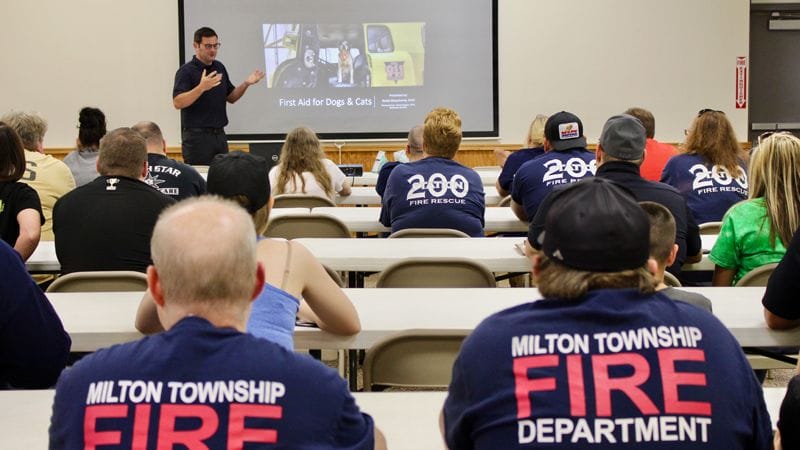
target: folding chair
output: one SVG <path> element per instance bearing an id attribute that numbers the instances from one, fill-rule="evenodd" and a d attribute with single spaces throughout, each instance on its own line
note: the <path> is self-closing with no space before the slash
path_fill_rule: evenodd
<path id="1" fill-rule="evenodd" d="M 147 278 L 144 273 L 133 271 L 87 271 L 85 272 L 76 272 L 65 275 L 59 277 L 47 288 L 47 292 L 101 292 L 124 291 L 145 291 L 147 288 Z"/>

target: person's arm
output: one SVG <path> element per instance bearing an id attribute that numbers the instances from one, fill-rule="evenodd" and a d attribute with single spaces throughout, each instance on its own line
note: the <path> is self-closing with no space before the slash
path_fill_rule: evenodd
<path id="1" fill-rule="evenodd" d="M 215 71 L 208 74 L 203 70 L 198 84 L 193 89 L 179 94 L 173 97 L 173 104 L 176 109 L 182 109 L 191 105 L 205 92 L 219 85 L 222 81 L 222 74 L 218 73 Z"/>
<path id="2" fill-rule="evenodd" d="M 352 192 L 350 180 L 345 180 L 342 185 L 342 188 L 338 192 L 339 195 L 346 196 L 351 195 Z"/>
<path id="3" fill-rule="evenodd" d="M 687 224 L 686 239 L 687 247 L 685 263 L 697 263 L 701 261 L 703 256 L 702 243 L 699 231 L 699 227 L 690 209 L 686 206 Z"/>
<path id="4" fill-rule="evenodd" d="M 715 286 L 728 287 L 732 286 L 732 283 L 737 270 L 736 268 L 730 269 L 724 268 L 716 264 L 715 268 L 712 281 L 712 285 Z"/>
<path id="5" fill-rule="evenodd" d="M 512 198 L 510 205 L 512 210 L 517 217 L 521 220 L 527 222 L 529 219 L 522 204 L 518 203 Z"/>
<path id="6" fill-rule="evenodd" d="M 30 257 L 38 245 L 41 235 L 41 216 L 39 210 L 29 208 L 21 211 L 17 214 L 17 219 L 19 226 L 19 234 L 13 248 L 21 255 L 24 262 Z"/>
<path id="7" fill-rule="evenodd" d="M 238 86 L 227 96 L 226 100 L 232 104 L 239 100 L 250 86 L 257 83 L 265 77 L 265 73 L 259 70 L 255 70 L 254 72 L 249 75 L 245 81 Z"/>
<path id="8" fill-rule="evenodd" d="M 135 320 L 135 326 L 138 331 L 146 335 L 154 334 L 165 330 L 164 329 L 158 317 L 155 302 L 149 290 L 147 290 L 142 299 L 138 308 Z"/>
<path id="9" fill-rule="evenodd" d="M 357 311 L 342 289 L 333 281 L 322 266 L 310 252 L 301 244 L 291 241 L 294 262 L 293 273 L 302 273 L 304 277 L 302 296 L 310 308 L 305 310 L 303 314 L 313 313 L 313 316 L 301 317 L 302 319 L 313 321 L 323 330 L 340 335 L 352 335 L 360 332 L 361 326 Z"/>
<path id="10" fill-rule="evenodd" d="M 790 329 L 795 327 L 800 326 L 800 319 L 786 319 L 775 314 L 768 310 L 769 309 L 764 308 L 764 317 L 768 327 L 771 329 L 780 330 Z"/>
<path id="11" fill-rule="evenodd" d="M 373 427 L 374 433 L 374 450 L 387 450 L 388 446 L 385 438 L 383 434 L 377 426 Z"/>
<path id="12" fill-rule="evenodd" d="M 67 362 L 71 345 L 71 341 L 53 307 L 40 288 L 34 283 L 18 255 L 4 242 L 0 241 L 0 318 L 0 361 L 4 361 L 0 370 L 0 381 L 19 388 L 49 388 L 54 384 Z"/>
<path id="13" fill-rule="evenodd" d="M 495 184 L 495 186 L 497 190 L 499 195 L 503 197 L 510 195 L 510 191 L 507 190 L 502 187 L 500 182 L 498 178 Z"/>

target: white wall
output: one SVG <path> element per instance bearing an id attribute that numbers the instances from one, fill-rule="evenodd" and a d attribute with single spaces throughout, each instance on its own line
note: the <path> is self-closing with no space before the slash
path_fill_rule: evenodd
<path id="1" fill-rule="evenodd" d="M 520 143 L 530 119 L 538 112 L 551 113 L 565 108 L 581 116 L 589 140 L 595 142 L 606 118 L 633 105 L 652 109 L 657 121 L 656 138 L 678 142 L 698 110 L 707 107 L 724 110 L 732 121 L 740 140 L 746 140 L 747 110 L 734 110 L 734 81 L 736 56 L 748 56 L 749 0 L 499 0 L 500 136 L 503 143 Z M 130 125 L 142 119 L 160 123 L 171 146 L 179 143 L 179 114 L 170 105 L 173 77 L 178 65 L 177 1 L 162 0 L 114 1 L 100 0 L 5 0 L 0 22 L 5 64 L 0 73 L 0 112 L 16 109 L 39 111 L 51 122 L 45 142 L 46 147 L 68 147 L 74 145 L 78 110 L 83 106 L 98 106 L 106 113 L 110 128 Z"/>

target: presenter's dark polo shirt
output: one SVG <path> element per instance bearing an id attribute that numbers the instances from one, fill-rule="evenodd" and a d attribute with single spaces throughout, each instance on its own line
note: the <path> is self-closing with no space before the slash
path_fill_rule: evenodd
<path id="1" fill-rule="evenodd" d="M 68 193 L 56 202 L 53 214 L 56 254 L 64 274 L 81 271 L 126 270 L 144 272 L 151 263 L 150 242 L 154 226 L 161 211 L 176 201 L 143 182 L 135 179 L 118 176 L 100 176 L 91 182 Z"/>
<path id="2" fill-rule="evenodd" d="M 215 71 L 223 76 L 220 84 L 205 92 L 191 105 L 181 109 L 182 128 L 212 128 L 223 129 L 228 123 L 226 111 L 226 100 L 228 96 L 235 88 L 230 80 L 225 66 L 215 59 L 210 65 L 205 65 L 195 56 L 192 60 L 181 66 L 176 73 L 173 91 L 173 98 L 180 94 L 191 90 L 197 86 L 200 81 L 204 69 L 207 75 Z"/>

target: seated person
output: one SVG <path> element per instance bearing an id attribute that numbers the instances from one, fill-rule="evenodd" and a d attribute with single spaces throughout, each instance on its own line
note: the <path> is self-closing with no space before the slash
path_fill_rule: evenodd
<path id="1" fill-rule="evenodd" d="M 678 252 L 678 246 L 675 242 L 676 224 L 673 216 L 667 208 L 657 203 L 645 201 L 639 204 L 647 214 L 650 222 L 650 256 L 656 263 L 656 270 L 653 275 L 658 283 L 656 290 L 675 300 L 682 301 L 699 307 L 711 312 L 712 308 L 711 302 L 706 296 L 665 285 L 664 280 L 666 268 L 674 263 Z"/>
<path id="2" fill-rule="evenodd" d="M 546 122 L 544 132 L 544 154 L 522 164 L 514 176 L 511 192 L 511 207 L 516 216 L 527 223 L 534 218 L 541 202 L 556 187 L 565 184 L 569 184 L 594 175 L 596 169 L 594 153 L 586 149 L 586 141 L 582 121 L 574 114 L 563 111 L 549 117 Z"/>
<path id="3" fill-rule="evenodd" d="M 529 126 L 526 138 L 526 147 L 511 153 L 501 150 L 495 150 L 495 154 L 498 162 L 502 169 L 496 182 L 496 186 L 498 193 L 502 196 L 507 196 L 511 194 L 512 184 L 516 172 L 522 164 L 539 156 L 545 153 L 544 146 L 544 127 L 548 117 L 538 113 Z"/>
<path id="4" fill-rule="evenodd" d="M 423 134 L 423 160 L 396 166 L 389 177 L 382 201 L 380 221 L 383 225 L 391 228 L 391 232 L 409 228 L 447 228 L 459 230 L 473 237 L 483 236 L 485 201 L 482 181 L 477 172 L 453 160 L 462 138 L 461 119 L 452 109 L 438 108 L 430 112 L 425 119 Z"/>
<path id="5" fill-rule="evenodd" d="M 19 135 L 25 150 L 26 169 L 20 181 L 32 187 L 38 194 L 45 220 L 41 228 L 41 240 L 50 241 L 54 239 L 52 228 L 52 210 L 56 201 L 65 194 L 75 188 L 75 182 L 69 168 L 60 160 L 44 153 L 43 141 L 47 128 L 47 123 L 42 117 L 35 113 L 11 112 L 3 117 L 2 121 L 12 127 Z"/>
<path id="6" fill-rule="evenodd" d="M 748 200 L 740 202 L 731 207 L 724 216 L 719 235 L 709 255 L 709 259 L 715 264 L 713 286 L 732 286 L 753 269 L 765 265 L 780 262 L 795 231 L 800 227 L 800 139 L 787 132 L 780 132 L 763 139 L 751 158 L 750 165 Z"/>
<path id="7" fill-rule="evenodd" d="M 11 388 L 45 389 L 54 385 L 59 375 L 66 364 L 69 356 L 71 341 L 54 309 L 41 290 L 31 278 L 19 256 L 8 244 L 0 240 L 0 332 L 0 389 Z"/>
<path id="8" fill-rule="evenodd" d="M 145 140 L 139 133 L 129 128 L 120 128 L 110 132 L 101 140 L 97 165 L 100 176 L 87 184 L 68 193 L 56 202 L 53 214 L 53 224 L 56 254 L 61 265 L 62 273 L 85 271 L 128 270 L 144 272 L 151 263 L 150 252 L 150 239 L 153 227 L 161 211 L 176 201 L 149 186 L 143 181 L 147 174 L 147 157 Z"/>
<path id="9" fill-rule="evenodd" d="M 797 298 L 797 294 L 800 290 L 800 248 L 800 229 L 797 230 L 792 238 L 783 258 L 770 276 L 762 301 L 765 319 L 769 328 L 776 329 L 788 329 L 800 325 L 800 302 Z"/>
<path id="10" fill-rule="evenodd" d="M 254 302 L 247 324 L 247 331 L 253 335 L 267 339 L 284 347 L 288 350 L 293 350 L 293 334 L 297 317 L 302 321 L 315 323 L 321 330 L 340 335 L 351 335 L 360 332 L 360 322 L 357 312 L 341 288 L 329 277 L 324 268 L 306 248 L 298 242 L 261 237 L 267 226 L 272 201 L 270 194 L 266 160 L 262 158 L 245 152 L 235 151 L 228 154 L 216 156 L 211 163 L 208 174 L 208 193 L 233 200 L 248 211 L 252 216 L 259 238 L 257 254 L 266 271 L 264 288 Z M 141 304 L 137 317 L 136 327 L 143 333 L 152 333 L 162 331 L 151 296 L 146 295 Z"/>
<path id="11" fill-rule="evenodd" d="M 386 447 L 370 416 L 360 412 L 343 379 L 333 370 L 312 359 L 287 350 L 274 343 L 243 333 L 252 301 L 264 287 L 264 268 L 256 259 L 256 235 L 252 220 L 243 209 L 229 201 L 205 197 L 189 198 L 163 212 L 153 232 L 152 247 L 153 265 L 148 268 L 148 285 L 158 309 L 158 316 L 167 331 L 142 340 L 102 349 L 86 357 L 62 374 L 56 388 L 50 431 L 50 448 L 87 448 L 101 443 L 126 448 L 228 448 L 241 448 L 257 444 L 286 448 L 367 449 Z"/>
<path id="12" fill-rule="evenodd" d="M 449 449 L 593 448 L 766 450 L 771 448 L 771 424 L 760 387 L 736 339 L 719 320 L 706 311 L 655 292 L 654 261 L 649 259 L 649 219 L 631 194 L 612 181 L 597 177 L 575 183 L 558 192 L 546 219 L 544 234 L 528 235 L 528 241 L 539 241 L 543 250 L 537 254 L 527 247 L 540 294 L 544 299 L 506 309 L 485 319 L 464 341 L 453 368 L 453 375 L 443 410 L 443 432 Z"/>
<path id="13" fill-rule="evenodd" d="M 325 156 L 316 133 L 311 129 L 304 127 L 298 127 L 289 132 L 281 150 L 279 163 L 270 170 L 269 175 L 270 184 L 273 192 L 277 195 L 284 194 L 303 194 L 329 198 L 335 202 L 336 194 L 345 196 L 351 193 L 350 182 L 338 166 Z"/>
<path id="14" fill-rule="evenodd" d="M 23 146 L 18 134 L 7 124 L 0 122 L 0 238 L 14 248 L 24 261 L 30 257 L 38 245 L 41 234 L 41 227 L 45 220 L 42 210 L 40 200 L 35 190 L 28 185 L 19 181 L 26 170 L 26 165 Z"/>
<path id="15" fill-rule="evenodd" d="M 168 157 L 166 153 L 166 142 L 159 126 L 153 122 L 145 121 L 136 124 L 132 128 L 144 137 L 147 147 L 148 172 L 145 182 L 177 201 L 190 197 L 204 194 L 206 190 L 206 182 L 197 170 L 193 167 Z"/>
<path id="16" fill-rule="evenodd" d="M 774 438 L 774 450 L 787 450 L 800 448 L 800 375 L 795 375 L 788 384 L 786 393 L 780 407 L 777 428 Z"/>
<path id="17" fill-rule="evenodd" d="M 417 125 L 412 128 L 409 133 L 406 146 L 405 155 L 408 162 L 418 161 L 424 157 L 423 146 L 423 126 Z M 396 161 L 386 162 L 380 169 L 375 188 L 378 195 L 382 197 L 385 190 L 389 175 L 396 166 L 402 162 L 395 160 Z"/>
<path id="18" fill-rule="evenodd" d="M 83 107 L 79 113 L 78 137 L 76 143 L 77 148 L 66 156 L 63 161 L 70 168 L 77 187 L 82 186 L 92 181 L 98 176 L 97 163 L 100 141 L 107 131 L 106 117 L 100 109 L 91 107 Z"/>

